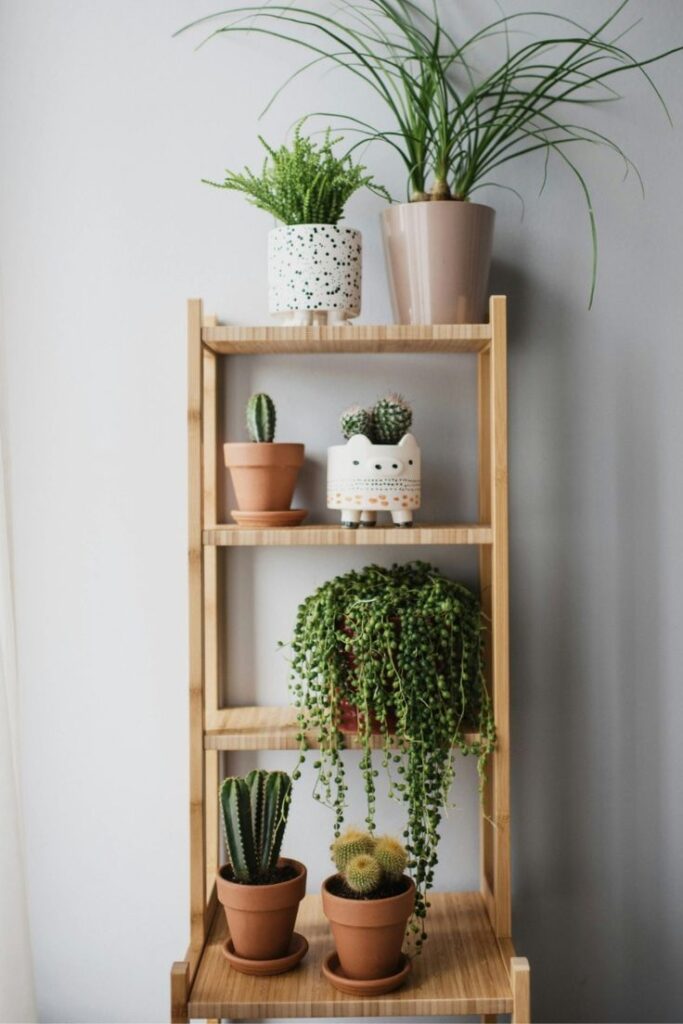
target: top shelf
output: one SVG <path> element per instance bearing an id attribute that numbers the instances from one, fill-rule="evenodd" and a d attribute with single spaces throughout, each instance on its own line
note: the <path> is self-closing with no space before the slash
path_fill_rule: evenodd
<path id="1" fill-rule="evenodd" d="M 202 343 L 217 355 L 259 354 L 316 354 L 453 353 L 478 353 L 487 349 L 491 341 L 491 326 L 487 324 L 466 324 L 462 325 L 374 325 L 296 326 L 278 327 L 204 326 L 201 331 Z"/>

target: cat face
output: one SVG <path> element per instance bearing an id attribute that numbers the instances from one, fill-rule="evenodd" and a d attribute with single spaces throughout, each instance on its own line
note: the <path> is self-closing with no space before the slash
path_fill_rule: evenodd
<path id="1" fill-rule="evenodd" d="M 420 475 L 420 452 L 414 436 L 408 432 L 397 445 L 373 445 L 365 435 L 355 435 L 349 440 L 340 453 L 340 460 L 337 465 L 337 470 L 350 479 L 385 478 L 399 477 L 408 480 L 418 480 Z"/>

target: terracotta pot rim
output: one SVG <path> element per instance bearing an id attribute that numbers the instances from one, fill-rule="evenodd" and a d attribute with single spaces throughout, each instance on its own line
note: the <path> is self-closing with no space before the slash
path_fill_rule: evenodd
<path id="1" fill-rule="evenodd" d="M 307 869 L 303 863 L 290 858 L 279 858 L 278 866 L 292 866 L 297 872 L 295 877 L 284 881 L 265 885 L 251 885 L 233 882 L 224 877 L 221 873 L 228 865 L 221 865 L 217 875 L 217 893 L 220 904 L 229 909 L 247 910 L 251 913 L 266 913 L 300 901 L 305 893 Z"/>
<path id="2" fill-rule="evenodd" d="M 386 914 L 391 915 L 392 911 L 402 911 L 397 917 L 408 917 L 411 911 L 407 911 L 403 905 L 414 906 L 416 890 L 414 880 L 404 873 L 403 877 L 408 880 L 409 884 L 405 891 L 396 895 L 373 900 L 353 900 L 330 893 L 328 886 L 331 881 L 339 877 L 338 873 L 327 877 L 322 884 L 322 890 L 326 916 L 331 920 L 337 920 L 335 911 L 339 912 L 346 924 L 350 916 L 357 921 L 361 927 L 376 926 L 381 927 L 386 924 Z M 383 918 L 373 923 L 366 921 L 366 917 Z"/>
<path id="3" fill-rule="evenodd" d="M 229 468 L 248 468 L 252 467 L 263 468 L 279 468 L 288 467 L 299 468 L 303 463 L 304 459 L 305 447 L 304 443 L 286 442 L 248 442 L 226 442 L 223 446 L 225 465 Z"/>

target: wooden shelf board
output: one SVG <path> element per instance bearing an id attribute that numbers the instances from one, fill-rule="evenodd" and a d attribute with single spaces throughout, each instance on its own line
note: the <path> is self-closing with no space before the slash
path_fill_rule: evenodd
<path id="1" fill-rule="evenodd" d="M 313 1018 L 444 1016 L 511 1013 L 513 1006 L 511 984 L 506 960 L 492 931 L 480 893 L 433 894 L 427 922 L 429 937 L 423 954 L 413 960 L 413 970 L 403 988 L 387 995 L 365 1000 L 335 992 L 321 976 L 322 959 L 333 949 L 332 936 L 317 895 L 308 895 L 301 904 L 296 929 L 307 937 L 311 948 L 301 966 L 289 973 L 271 978 L 249 978 L 230 969 L 220 948 L 228 934 L 222 907 L 218 907 L 189 997 L 189 1018 L 240 1019 L 291 1017 Z"/>
<path id="2" fill-rule="evenodd" d="M 204 734 L 204 749 L 235 751 L 264 750 L 298 750 L 296 712 L 292 707 L 243 707 L 223 708 L 207 714 L 207 727 Z M 359 749 L 358 738 L 353 735 L 347 735 L 345 744 L 348 749 Z M 478 733 L 473 730 L 464 730 L 464 736 L 470 743 L 478 739 Z M 307 737 L 310 747 L 315 748 L 319 745 L 316 735 L 310 732 Z M 381 736 L 373 737 L 373 747 L 381 747 Z"/>
<path id="3" fill-rule="evenodd" d="M 491 340 L 491 328 L 489 324 L 420 326 L 388 325 L 277 327 L 203 326 L 201 334 L 203 344 L 217 354 L 339 354 L 428 353 L 432 352 L 459 353 L 477 353 L 487 349 Z"/>
<path id="4" fill-rule="evenodd" d="M 313 524 L 294 527 L 276 527 L 248 528 L 230 524 L 222 524 L 203 530 L 203 543 L 208 546 L 364 546 L 401 545 L 487 545 L 492 543 L 492 530 L 489 524 L 418 524 L 410 528 L 382 527 L 352 529 L 326 524 Z"/>

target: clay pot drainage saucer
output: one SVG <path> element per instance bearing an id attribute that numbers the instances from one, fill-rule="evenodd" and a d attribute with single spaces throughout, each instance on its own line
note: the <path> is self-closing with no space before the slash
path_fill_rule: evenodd
<path id="1" fill-rule="evenodd" d="M 290 952 L 284 957 L 268 960 L 252 960 L 240 957 L 235 953 L 232 941 L 229 937 L 223 944 L 221 948 L 224 956 L 234 970 L 247 975 L 262 976 L 271 976 L 285 973 L 297 965 L 304 957 L 308 951 L 309 945 L 305 937 L 298 933 L 294 932 L 290 947 Z"/>
<path id="2" fill-rule="evenodd" d="M 298 526 L 308 514 L 308 510 L 300 509 L 287 509 L 289 510 L 260 512 L 255 511 L 231 510 L 230 515 L 240 526 L 262 528 L 285 526 Z"/>
<path id="3" fill-rule="evenodd" d="M 390 992 L 402 985 L 412 970 L 412 962 L 406 955 L 402 953 L 399 969 L 395 974 L 384 978 L 376 979 L 351 979 L 342 971 L 337 953 L 332 951 L 323 961 L 322 972 L 327 981 L 338 990 L 346 994 L 367 997 L 379 996 Z"/>

